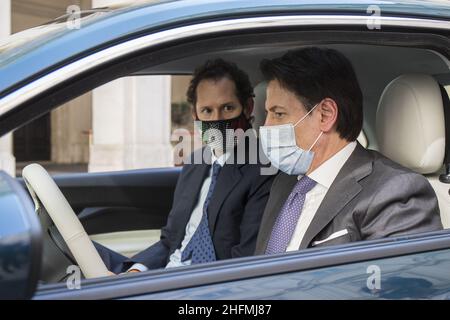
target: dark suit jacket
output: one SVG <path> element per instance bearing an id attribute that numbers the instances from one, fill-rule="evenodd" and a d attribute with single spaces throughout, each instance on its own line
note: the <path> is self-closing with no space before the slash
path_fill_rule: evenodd
<path id="1" fill-rule="evenodd" d="M 354 241 L 373 239 L 417 233 L 442 229 L 437 199 L 434 191 L 428 181 L 423 176 L 403 167 L 383 156 L 378 152 L 364 149 L 359 143 L 340 171 L 324 198 L 303 238 L 299 249 L 303 249 L 308 247 L 341 244 Z M 255 254 L 259 255 L 265 252 L 272 228 L 281 209 L 297 180 L 297 176 L 290 176 L 281 172 L 273 182 L 269 199 L 266 207 L 258 236 Z M 331 237 L 335 233 L 347 229 L 348 233 L 335 238 Z M 314 245 L 315 241 L 326 240 L 329 236 L 331 240 Z"/>
<path id="2" fill-rule="evenodd" d="M 230 164 L 226 163 L 222 168 L 219 174 L 216 186 L 208 207 L 208 214 L 209 226 L 215 249 L 217 260 L 253 255 L 255 249 L 256 239 L 264 209 L 269 196 L 270 189 L 274 176 L 265 176 L 260 174 L 261 164 Z M 160 241 L 124 263 L 125 270 L 135 262 L 141 263 L 151 269 L 165 267 L 171 254 L 180 247 L 185 235 L 186 226 L 197 203 L 201 187 L 210 169 L 210 165 L 205 164 L 185 164 L 178 180 L 174 195 L 173 205 L 168 217 L 166 226 L 162 228 Z"/>

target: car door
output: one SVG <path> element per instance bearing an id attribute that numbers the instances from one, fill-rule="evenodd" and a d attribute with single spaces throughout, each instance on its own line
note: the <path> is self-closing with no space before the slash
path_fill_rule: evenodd
<path id="1" fill-rule="evenodd" d="M 270 256 L 259 256 L 220 261 L 204 265 L 177 268 L 177 270 L 155 270 L 140 274 L 124 275 L 112 278 L 86 280 L 79 290 L 69 290 L 63 285 L 48 286 L 38 291 L 34 298 L 39 299 L 165 299 L 170 300 L 183 299 L 230 299 L 234 300 L 283 299 L 450 299 L 450 279 L 447 274 L 450 263 L 450 234 L 446 230 L 411 236 L 352 243 L 344 245 L 312 249 Z M 227 314 L 225 309 L 218 309 L 220 313 Z"/>
<path id="2" fill-rule="evenodd" d="M 79 218 L 91 239 L 96 241 L 126 256 L 130 256 L 146 248 L 159 239 L 159 231 L 165 223 L 172 204 L 174 190 L 181 167 L 156 168 L 97 173 L 84 173 L 66 174 L 54 176 L 54 180 Z M 25 188 L 24 179 L 18 178 L 21 183 Z"/>

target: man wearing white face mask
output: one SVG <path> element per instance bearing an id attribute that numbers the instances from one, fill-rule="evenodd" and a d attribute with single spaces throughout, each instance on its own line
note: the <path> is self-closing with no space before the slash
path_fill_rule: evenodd
<path id="1" fill-rule="evenodd" d="M 330 49 L 308 48 L 289 52 L 280 58 L 261 62 L 261 71 L 268 82 L 266 105 L 267 116 L 265 126 L 260 128 L 261 146 L 273 165 L 280 170 L 273 183 L 257 239 L 255 254 L 273 254 L 313 247 L 432 231 L 442 229 L 437 199 L 433 189 L 424 177 L 405 168 L 374 151 L 364 149 L 356 140 L 362 128 L 363 117 L 362 106 L 362 93 L 350 62 L 338 51 Z"/>

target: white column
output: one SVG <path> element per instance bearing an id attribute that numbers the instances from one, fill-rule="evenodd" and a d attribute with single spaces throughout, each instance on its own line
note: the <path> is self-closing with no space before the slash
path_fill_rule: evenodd
<path id="1" fill-rule="evenodd" d="M 127 86 L 125 108 L 125 122 L 124 126 L 125 136 L 125 146 L 124 163 L 126 168 L 164 167 L 173 166 L 173 149 L 170 141 L 171 129 L 171 76 L 141 76 L 126 78 Z"/>
<path id="2" fill-rule="evenodd" d="M 126 105 L 125 102 L 125 79 L 119 79 L 94 90 L 93 93 L 92 106 L 93 110 L 92 117 L 92 144 L 90 148 L 89 171 L 106 171 L 124 169 L 124 137 L 125 133 L 124 126 L 125 121 L 124 117 Z"/>
<path id="3" fill-rule="evenodd" d="M 12 153 L 13 148 L 12 145 L 12 134 L 8 134 L 0 138 L 0 170 L 3 170 L 14 177 L 15 175 L 15 158 Z M 10 0 L 0 0 L 0 40 L 10 35 L 11 29 L 11 5 Z"/>
<path id="4" fill-rule="evenodd" d="M 170 113 L 171 82 L 169 76 L 140 76 L 138 77 L 130 77 L 116 80 L 94 90 L 93 95 L 93 129 L 92 144 L 90 150 L 89 171 L 109 171 L 153 167 L 167 167 L 173 165 L 172 147 L 170 141 L 171 120 Z"/>

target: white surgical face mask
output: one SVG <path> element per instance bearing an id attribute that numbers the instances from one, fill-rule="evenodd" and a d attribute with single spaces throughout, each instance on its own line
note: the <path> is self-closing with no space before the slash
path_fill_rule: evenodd
<path id="1" fill-rule="evenodd" d="M 317 103 L 307 114 L 294 124 L 288 124 L 273 126 L 264 126 L 260 127 L 260 138 L 262 147 L 265 154 L 271 162 L 274 167 L 290 175 L 304 175 L 309 169 L 313 160 L 314 154 L 311 150 L 317 142 L 323 133 L 322 131 L 308 150 L 301 149 L 296 142 L 294 127 L 298 125 L 302 121 L 319 105 Z"/>

